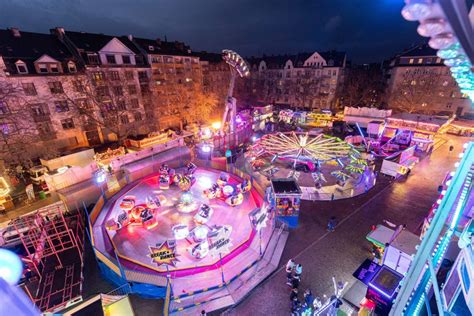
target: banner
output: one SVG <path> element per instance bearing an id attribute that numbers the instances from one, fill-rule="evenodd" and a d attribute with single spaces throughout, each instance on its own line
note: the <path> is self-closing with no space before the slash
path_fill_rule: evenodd
<path id="1" fill-rule="evenodd" d="M 152 262 L 157 264 L 157 266 L 164 265 L 175 267 L 178 261 L 176 251 L 176 242 L 168 240 L 164 242 L 159 246 L 155 247 L 156 246 L 149 246 L 150 254 L 148 255 L 152 260 Z"/>

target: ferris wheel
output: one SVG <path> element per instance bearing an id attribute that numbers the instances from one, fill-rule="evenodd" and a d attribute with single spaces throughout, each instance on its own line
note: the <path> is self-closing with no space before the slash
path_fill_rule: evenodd
<path id="1" fill-rule="evenodd" d="M 257 156 L 265 154 L 272 155 L 277 158 L 285 158 L 299 160 L 309 160 L 321 162 L 335 160 L 342 158 L 359 156 L 359 153 L 349 144 L 336 137 L 321 134 L 314 136 L 304 133 L 298 133 L 294 132 L 286 133 L 278 132 L 280 133 L 269 134 L 262 137 L 255 146 Z"/>

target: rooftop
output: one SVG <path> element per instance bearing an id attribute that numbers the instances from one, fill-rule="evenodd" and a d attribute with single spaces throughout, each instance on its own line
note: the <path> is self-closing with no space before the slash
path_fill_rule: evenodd
<path id="1" fill-rule="evenodd" d="M 284 179 L 275 179 L 271 180 L 272 185 L 274 193 L 277 194 L 302 195 L 302 192 L 300 188 L 295 179 L 286 178 Z"/>

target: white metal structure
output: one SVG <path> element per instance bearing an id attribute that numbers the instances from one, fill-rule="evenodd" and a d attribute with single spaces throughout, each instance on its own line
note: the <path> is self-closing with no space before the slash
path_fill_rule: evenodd
<path id="1" fill-rule="evenodd" d="M 235 52 L 231 50 L 222 50 L 222 56 L 223 60 L 228 64 L 231 72 L 231 76 L 229 86 L 226 102 L 226 106 L 222 121 L 221 128 L 221 132 L 223 132 L 225 127 L 225 123 L 228 122 L 229 128 L 229 133 L 235 133 L 236 104 L 236 100 L 233 96 L 233 92 L 237 75 L 241 77 L 247 77 L 250 75 L 248 63 L 243 59 L 240 55 Z"/>

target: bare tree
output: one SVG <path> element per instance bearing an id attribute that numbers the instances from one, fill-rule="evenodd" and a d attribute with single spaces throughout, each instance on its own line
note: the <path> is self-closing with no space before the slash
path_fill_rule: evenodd
<path id="1" fill-rule="evenodd" d="M 361 67 L 350 69 L 344 81 L 341 100 L 342 101 L 342 105 L 352 107 L 380 107 L 382 103 L 383 93 L 385 84 L 382 72 L 376 68 L 364 68 Z"/>
<path id="2" fill-rule="evenodd" d="M 440 76 L 432 73 L 416 73 L 409 71 L 404 74 L 401 82 L 391 94 L 390 96 L 389 103 L 390 107 L 396 111 L 403 112 L 425 114 L 433 114 L 433 111 L 430 106 L 432 104 L 439 101 L 439 89 L 441 85 L 441 81 Z"/>
<path id="3" fill-rule="evenodd" d="M 182 129 L 184 123 L 196 123 L 200 124 L 209 122 L 214 112 L 217 108 L 219 101 L 216 95 L 211 92 L 204 92 L 201 87 L 195 84 L 182 84 L 184 85 L 174 87 L 171 100 L 173 108 L 172 112 L 179 116 L 181 128 Z"/>
<path id="4" fill-rule="evenodd" d="M 54 146 L 48 146 L 47 142 L 42 141 L 49 138 L 52 131 L 41 120 L 37 120 L 35 115 L 42 104 L 30 104 L 25 97 L 23 89 L 18 82 L 8 81 L 4 78 L 0 82 L 0 157 L 9 165 L 31 163 L 31 159 L 47 154 L 51 155 L 56 153 Z"/>
<path id="5" fill-rule="evenodd" d="M 129 91 L 126 91 L 127 86 L 123 86 L 112 71 L 101 71 L 77 77 L 74 82 L 75 93 L 65 94 L 68 101 L 82 118 L 82 123 L 85 128 L 90 128 L 99 127 L 103 133 L 108 133 L 108 140 L 117 141 L 121 146 L 126 138 L 133 134 L 137 134 L 137 129 L 140 124 L 136 117 L 141 117 L 141 113 L 139 109 L 138 99 L 128 97 Z M 135 116 L 131 122 L 129 113 Z M 137 86 L 135 93 L 140 93 Z"/>

